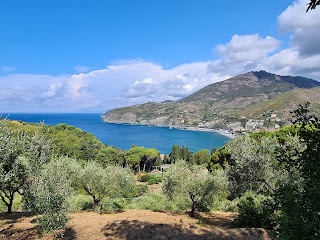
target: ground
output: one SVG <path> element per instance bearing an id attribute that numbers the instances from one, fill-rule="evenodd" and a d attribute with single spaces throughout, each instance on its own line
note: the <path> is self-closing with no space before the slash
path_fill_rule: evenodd
<path id="1" fill-rule="evenodd" d="M 187 215 L 161 212 L 156 212 L 145 210 L 129 210 L 124 212 L 110 213 L 82 212 L 70 214 L 70 219 L 65 234 L 64 239 L 96 240 L 105 239 L 116 239 L 137 240 L 150 239 L 154 240 L 179 239 L 187 240 L 200 239 L 214 239 L 229 240 L 227 239 L 265 240 L 272 239 L 264 229 L 240 228 L 231 228 L 228 226 L 235 216 L 234 213 L 215 212 L 206 214 L 198 214 L 194 219 Z M 31 239 L 44 240 L 54 239 L 52 235 L 45 235 L 40 237 L 36 228 L 35 221 L 37 217 L 24 213 L 14 213 L 10 215 L 4 214 L 0 214 L 0 239 L 7 240 L 7 239 L 18 240 L 22 239 L 31 240 Z"/>

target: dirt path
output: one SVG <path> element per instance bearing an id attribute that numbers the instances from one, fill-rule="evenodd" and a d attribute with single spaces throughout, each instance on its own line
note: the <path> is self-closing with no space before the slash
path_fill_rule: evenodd
<path id="1" fill-rule="evenodd" d="M 169 213 L 154 212 L 145 210 L 130 210 L 130 211 L 108 214 L 102 213 L 88 212 L 74 213 L 70 214 L 71 219 L 69 221 L 64 239 L 96 240 L 105 239 L 125 239 L 129 240 L 152 239 L 167 240 L 181 239 L 185 240 L 192 239 L 220 239 L 225 240 L 229 239 L 264 240 L 271 239 L 264 229 L 246 229 L 242 228 L 232 229 L 227 226 L 233 219 L 235 215 L 231 213 L 213 212 L 215 213 L 197 215 L 196 219 L 185 215 L 181 215 Z M 0 214 L 0 239 L 53 239 L 49 235 L 39 238 L 33 221 L 37 218 L 35 217 L 26 216 L 22 214 L 9 218 Z"/>

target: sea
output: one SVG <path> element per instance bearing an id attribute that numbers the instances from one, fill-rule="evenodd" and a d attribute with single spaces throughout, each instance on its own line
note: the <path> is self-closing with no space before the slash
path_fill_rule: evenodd
<path id="1" fill-rule="evenodd" d="M 92 134 L 96 137 L 103 143 L 109 146 L 114 146 L 121 149 L 126 150 L 130 149 L 134 145 L 143 146 L 147 148 L 155 148 L 162 153 L 169 154 L 173 145 L 175 144 L 187 147 L 194 152 L 203 149 L 207 149 L 211 151 L 212 148 L 220 148 L 232 139 L 216 132 L 209 132 L 195 131 L 163 127 L 136 125 L 104 123 L 101 117 L 101 113 L 0 113 L 1 117 L 13 120 L 19 120 L 32 123 L 43 123 L 54 126 L 60 123 L 64 123 L 81 129 Z"/>

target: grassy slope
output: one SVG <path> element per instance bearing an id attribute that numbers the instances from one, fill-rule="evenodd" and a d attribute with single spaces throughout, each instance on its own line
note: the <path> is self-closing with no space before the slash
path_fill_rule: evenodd
<path id="1" fill-rule="evenodd" d="M 306 102 L 311 102 L 310 110 L 319 115 L 320 109 L 320 88 L 319 88 L 305 89 L 295 89 L 291 91 L 284 93 L 279 96 L 267 101 L 260 103 L 252 105 L 243 110 L 242 114 L 246 116 L 253 117 L 260 116 L 264 113 L 269 112 L 272 110 L 281 113 L 282 115 L 289 116 L 291 111 L 296 108 L 299 104 L 303 104 Z"/>

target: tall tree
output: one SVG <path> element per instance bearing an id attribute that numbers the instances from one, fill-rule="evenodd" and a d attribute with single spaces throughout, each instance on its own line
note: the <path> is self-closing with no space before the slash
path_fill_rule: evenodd
<path id="1" fill-rule="evenodd" d="M 292 152 L 294 154 L 279 154 L 279 160 L 286 168 L 288 172 L 288 177 L 287 181 L 282 183 L 280 188 L 277 192 L 277 196 L 282 214 L 281 223 L 281 230 L 282 236 L 286 239 L 319 239 L 320 233 L 320 200 L 320 139 L 320 120 L 315 116 L 308 114 L 308 102 L 305 106 L 301 106 L 293 112 L 295 115 L 295 125 L 298 130 L 298 134 L 301 142 L 305 144 L 303 151 L 295 149 L 287 149 L 288 152 Z"/>
<path id="2" fill-rule="evenodd" d="M 22 189 L 25 183 L 27 175 L 26 168 L 22 161 L 21 156 L 25 148 L 25 144 L 26 136 L 21 132 L 17 132 L 10 129 L 8 127 L 5 120 L 0 120 L 0 197 L 3 202 L 7 207 L 7 211 L 8 213 L 12 212 L 12 208 L 14 197 L 16 193 L 22 194 Z"/>

